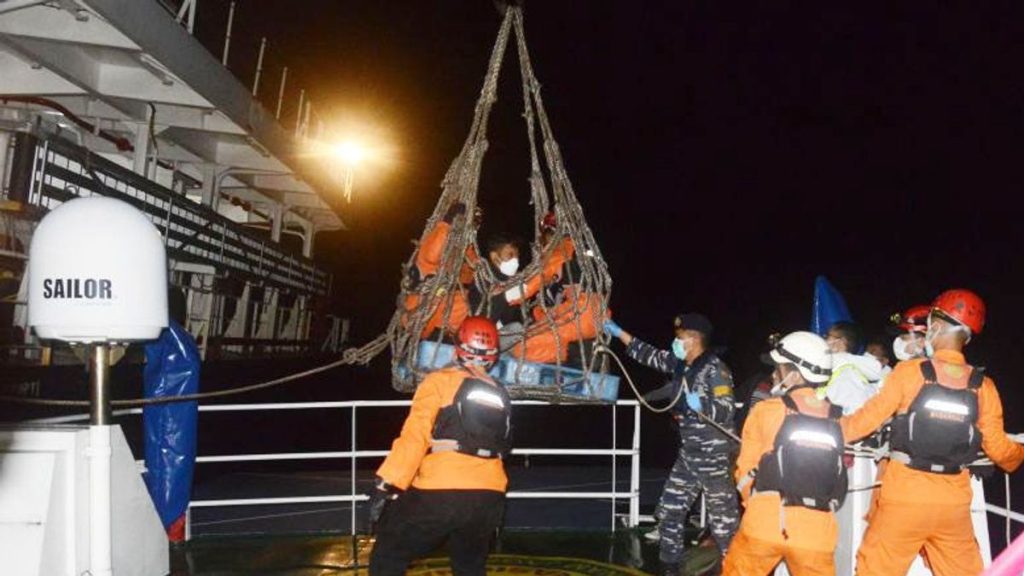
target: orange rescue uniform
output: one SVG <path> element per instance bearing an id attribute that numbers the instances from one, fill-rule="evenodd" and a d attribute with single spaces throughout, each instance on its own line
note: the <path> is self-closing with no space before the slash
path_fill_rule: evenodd
<path id="1" fill-rule="evenodd" d="M 924 548 L 932 570 L 938 576 L 962 576 L 980 574 L 983 568 L 980 552 L 973 532 L 970 510 L 972 495 L 968 471 L 951 474 L 940 474 L 916 470 L 899 461 L 891 460 L 887 466 L 878 498 L 878 507 L 873 515 L 857 557 L 857 574 L 861 576 L 905 574 L 920 549 Z M 924 358 L 900 362 L 888 377 L 880 392 L 855 413 L 841 420 L 845 438 L 850 442 L 870 434 L 895 412 L 906 413 L 925 382 L 920 367 Z M 978 427 L 982 436 L 982 449 L 997 465 L 1012 473 L 1024 460 L 1024 447 L 1009 439 L 1003 430 L 1003 411 L 1000 397 L 992 380 L 986 377 L 978 391 Z M 938 350 L 934 356 L 939 379 L 943 379 L 943 363 L 956 366 L 966 366 L 963 354 L 952 350 Z"/>
<path id="2" fill-rule="evenodd" d="M 533 312 L 535 323 L 529 327 L 524 351 L 522 342 L 516 344 L 512 350 L 512 356 L 529 362 L 550 363 L 565 361 L 568 355 L 568 347 L 571 342 L 596 338 L 599 332 L 599 325 L 594 316 L 600 305 L 600 295 L 580 291 L 580 284 L 569 284 L 563 293 L 561 302 L 547 311 L 547 316 L 542 306 L 534 305 Z M 571 261 L 575 254 L 575 245 L 569 236 L 561 239 L 545 260 L 542 270 L 525 281 L 523 292 L 523 301 L 532 298 L 546 285 L 563 278 L 565 265 Z"/>
<path id="3" fill-rule="evenodd" d="M 469 305 L 464 288 L 460 289 L 449 295 L 439 295 L 438 303 L 421 332 L 421 337 L 426 338 L 435 330 L 442 327 L 446 311 L 450 310 L 448 321 L 445 327 L 448 332 L 455 332 L 469 313 Z M 423 238 L 414 263 L 422 280 L 436 274 L 440 266 L 446 242 L 451 229 L 451 224 L 441 221 Z M 471 244 L 466 250 L 464 262 L 460 270 L 459 282 L 462 287 L 473 285 L 475 267 L 481 260 Z M 420 305 L 421 298 L 419 294 L 408 294 L 403 305 L 408 315 Z"/>
<path id="4" fill-rule="evenodd" d="M 465 378 L 472 377 L 491 381 L 486 375 L 474 374 L 461 367 L 448 367 L 430 373 L 417 388 L 409 413 L 403 425 L 400 435 L 393 443 L 390 453 L 377 471 L 377 475 L 389 484 L 404 490 L 411 486 L 423 490 L 487 490 L 505 492 L 507 485 L 507 479 L 501 458 L 487 459 L 451 451 L 429 452 L 435 420 L 440 410 L 452 404 L 455 395 Z"/>
<path id="5" fill-rule="evenodd" d="M 793 576 L 835 574 L 833 552 L 838 540 L 838 526 L 833 513 L 799 506 L 782 506 L 780 493 L 773 491 L 758 492 L 751 496 L 752 481 L 739 492 L 746 507 L 739 529 L 724 560 L 723 576 L 760 576 L 768 574 L 783 558 Z M 772 452 L 776 436 L 787 414 L 786 406 L 779 397 L 758 402 L 752 409 L 743 426 L 741 450 L 736 463 L 735 477 L 739 483 L 758 465 L 763 455 Z M 829 403 L 817 398 L 813 388 L 800 388 L 789 393 L 801 410 L 813 414 L 823 408 L 826 415 Z"/>
<path id="6" fill-rule="evenodd" d="M 546 363 L 563 362 L 568 358 L 568 346 L 572 342 L 597 338 L 599 330 L 599 324 L 595 316 L 600 309 L 601 297 L 597 294 L 579 291 L 580 285 L 568 285 L 563 292 L 561 303 L 549 310 L 550 317 L 546 318 L 541 314 L 542 319 L 529 327 L 524 351 L 522 342 L 517 343 L 513 348 L 511 353 L 513 357 L 530 362 Z"/>
<path id="7" fill-rule="evenodd" d="M 545 261 L 540 273 L 535 274 L 524 282 L 522 301 L 528 300 L 537 294 L 543 286 L 560 279 L 563 273 L 563 266 L 572 259 L 575 253 L 575 246 L 571 239 L 566 235 L 552 250 Z"/>

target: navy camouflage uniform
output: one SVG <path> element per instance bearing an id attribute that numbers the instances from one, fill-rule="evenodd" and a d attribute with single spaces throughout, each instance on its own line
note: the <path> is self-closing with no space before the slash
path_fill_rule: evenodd
<path id="1" fill-rule="evenodd" d="M 738 527 L 739 517 L 737 494 L 730 472 L 733 447 L 730 440 L 720 431 L 698 418 L 688 407 L 685 398 L 681 397 L 672 412 L 678 426 L 681 443 L 678 455 L 667 481 L 655 514 L 659 521 L 660 546 L 659 559 L 666 563 L 679 563 L 683 550 L 683 530 L 687 513 L 701 491 L 704 492 L 710 528 L 719 548 L 724 555 Z M 735 409 L 732 374 L 726 363 L 707 350 L 688 365 L 668 351 L 658 349 L 634 337 L 627 348 L 627 354 L 634 360 L 649 367 L 672 375 L 671 382 L 644 397 L 650 400 L 675 398 L 684 377 L 690 390 L 700 395 L 703 414 L 730 431 L 734 430 Z"/>

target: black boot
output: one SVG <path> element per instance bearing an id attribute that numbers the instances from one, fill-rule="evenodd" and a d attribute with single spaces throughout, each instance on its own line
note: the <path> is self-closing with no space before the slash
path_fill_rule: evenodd
<path id="1" fill-rule="evenodd" d="M 720 556 L 717 561 L 709 568 L 704 572 L 702 572 L 700 576 L 721 576 L 723 567 L 723 562 Z"/>
<path id="2" fill-rule="evenodd" d="M 680 565 L 678 562 L 672 563 L 661 562 L 660 567 L 658 573 L 659 576 L 680 576 Z"/>

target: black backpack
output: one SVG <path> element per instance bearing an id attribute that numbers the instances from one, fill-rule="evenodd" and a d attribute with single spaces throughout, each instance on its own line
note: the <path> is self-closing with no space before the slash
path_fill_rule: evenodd
<path id="1" fill-rule="evenodd" d="M 843 461 L 844 447 L 843 435 L 837 419 L 842 415 L 841 407 L 830 404 L 828 416 L 820 417 L 801 412 L 795 401 L 788 394 L 781 397 L 787 408 L 787 414 L 775 438 L 774 449 L 761 457 L 754 486 L 755 491 L 776 491 L 781 494 L 783 505 L 797 505 L 817 510 L 834 511 L 840 507 L 845 498 L 848 488 L 847 472 Z"/>
<path id="2" fill-rule="evenodd" d="M 463 381 L 453 400 L 452 404 L 440 410 L 436 419 L 433 434 L 433 440 L 446 440 L 455 442 L 454 451 L 483 458 L 503 458 L 511 451 L 511 433 L 510 418 L 511 400 L 506 390 L 502 387 L 478 378 L 467 377 Z"/>
<path id="3" fill-rule="evenodd" d="M 939 382 L 934 365 L 930 360 L 919 365 L 925 382 L 906 413 L 898 415 L 893 419 L 891 445 L 892 449 L 892 459 L 902 462 L 913 469 L 942 474 L 956 474 L 977 458 L 981 443 L 981 434 L 977 424 L 979 410 L 977 392 L 983 382 L 984 372 L 982 368 L 972 368 L 965 388 L 959 389 L 950 388 Z"/>

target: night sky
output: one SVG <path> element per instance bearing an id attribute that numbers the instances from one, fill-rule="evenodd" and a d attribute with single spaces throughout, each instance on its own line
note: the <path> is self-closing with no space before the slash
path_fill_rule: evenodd
<path id="1" fill-rule="evenodd" d="M 1024 96 L 1024 4 L 971 3 L 961 10 L 889 3 L 572 2 L 527 1 L 525 23 L 534 66 L 571 179 L 615 280 L 611 304 L 617 321 L 640 337 L 667 345 L 673 313 L 697 310 L 710 315 L 740 381 L 750 374 L 768 333 L 808 327 L 814 276 L 824 274 L 843 292 L 855 317 L 871 333 L 880 332 L 891 313 L 929 300 L 948 287 L 970 287 L 989 304 L 989 325 L 968 349 L 969 360 L 988 366 L 1003 394 L 1010 429 L 1024 429 L 1020 387 L 1024 357 L 1017 348 L 1024 322 L 1019 221 Z M 382 331 L 393 310 L 400 269 L 439 195 L 441 178 L 466 136 L 500 17 L 491 1 L 245 0 L 238 3 L 230 67 L 247 86 L 251 82 L 260 35 L 270 42 L 260 99 L 273 110 L 281 65 L 291 67 L 285 127 L 291 127 L 298 86 L 306 88 L 321 116 L 342 126 L 353 119 L 373 126 L 399 150 L 397 164 L 382 174 L 358 174 L 354 201 L 333 200 L 350 230 L 321 236 L 317 258 L 335 274 L 335 312 L 352 318 L 356 344 Z M 480 197 L 488 216 L 480 237 L 496 232 L 527 234 L 530 229 L 527 150 L 517 63 L 509 52 L 493 120 Z M 197 36 L 219 57 L 228 1 L 201 1 Z"/>

